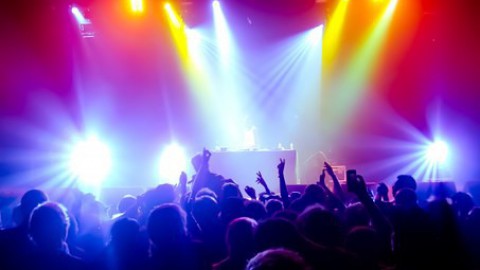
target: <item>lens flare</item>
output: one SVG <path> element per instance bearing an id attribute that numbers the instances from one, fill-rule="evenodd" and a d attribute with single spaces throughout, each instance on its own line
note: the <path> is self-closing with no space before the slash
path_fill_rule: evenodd
<path id="1" fill-rule="evenodd" d="M 175 143 L 172 143 L 165 148 L 162 153 L 160 157 L 159 166 L 159 174 L 160 180 L 166 183 L 174 184 L 177 183 L 179 177 L 182 171 L 186 171 L 187 159 L 185 153 L 182 147 Z"/>
<path id="2" fill-rule="evenodd" d="M 448 155 L 448 146 L 446 142 L 442 141 L 438 140 L 440 141 L 435 141 L 431 143 L 427 146 L 426 153 L 425 153 L 427 160 L 433 163 L 439 164 L 443 164 L 446 162 Z"/>
<path id="3" fill-rule="evenodd" d="M 95 137 L 91 137 L 86 140 L 81 141 L 74 145 L 70 154 L 69 166 L 71 174 L 77 177 L 80 182 L 88 186 L 98 186 L 107 178 L 112 166 L 112 159 L 110 151 L 107 145 L 102 142 Z"/>

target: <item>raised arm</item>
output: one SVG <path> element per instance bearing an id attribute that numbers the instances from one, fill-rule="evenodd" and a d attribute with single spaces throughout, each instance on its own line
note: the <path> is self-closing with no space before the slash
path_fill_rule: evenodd
<path id="1" fill-rule="evenodd" d="M 283 203 L 286 209 L 288 207 L 290 202 L 289 203 L 288 189 L 287 191 L 286 181 L 284 176 L 285 160 L 286 159 L 280 159 L 280 161 L 278 165 L 277 166 L 278 171 L 279 179 L 280 192 Z"/>
<path id="2" fill-rule="evenodd" d="M 345 206 L 342 200 L 335 195 L 327 186 L 325 183 L 325 169 L 324 169 L 319 177 L 319 181 L 316 183 L 325 191 L 330 206 L 337 209 L 341 211 L 345 210 Z"/>
<path id="3" fill-rule="evenodd" d="M 366 186 L 364 179 L 361 175 L 357 175 L 357 181 L 353 185 L 354 189 L 350 191 L 355 194 L 358 198 L 360 202 L 364 205 L 369 214 L 372 219 L 373 225 L 378 229 L 385 231 L 391 231 L 392 230 L 391 226 L 386 217 L 382 214 L 380 210 L 369 195 Z"/>
<path id="4" fill-rule="evenodd" d="M 361 175 L 357 175 L 357 180 L 352 184 L 353 190 L 348 190 L 355 194 L 366 209 L 371 217 L 372 223 L 379 235 L 381 239 L 382 244 L 389 247 L 389 250 L 391 250 L 391 237 L 393 232 L 393 228 L 387 218 L 385 217 L 369 195 L 366 186 L 364 179 Z"/>
<path id="5" fill-rule="evenodd" d="M 202 164 L 194 180 L 193 186 L 192 189 L 191 198 L 195 198 L 195 196 L 201 188 L 203 188 L 206 184 L 207 178 L 209 171 L 209 161 L 212 153 L 205 148 L 203 150 L 202 160 Z"/>
<path id="6" fill-rule="evenodd" d="M 338 178 L 334 172 L 332 167 L 329 163 L 325 162 L 324 161 L 324 166 L 325 170 L 331 178 L 333 182 L 333 194 L 335 194 L 340 200 L 344 201 L 344 193 L 340 184 Z"/>
<path id="7" fill-rule="evenodd" d="M 257 173 L 257 178 L 256 182 L 264 187 L 266 194 L 270 195 L 271 193 L 271 192 L 267 184 L 260 171 L 258 172 Z"/>

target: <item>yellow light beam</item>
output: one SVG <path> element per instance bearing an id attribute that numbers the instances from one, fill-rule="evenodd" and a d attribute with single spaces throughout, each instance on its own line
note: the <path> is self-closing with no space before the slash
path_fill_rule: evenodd
<path id="1" fill-rule="evenodd" d="M 326 26 L 325 33 L 323 37 L 323 60 L 322 67 L 325 72 L 330 72 L 334 62 L 337 56 L 342 31 L 345 20 L 345 16 L 347 11 L 349 0 L 340 0 L 331 18 L 327 21 Z"/>
<path id="2" fill-rule="evenodd" d="M 340 131 L 340 127 L 344 125 L 346 121 L 350 117 L 356 103 L 360 99 L 361 95 L 370 83 L 374 73 L 377 69 L 381 49 L 386 40 L 387 34 L 398 0 L 390 0 L 387 6 L 368 32 L 363 42 L 352 60 L 348 66 L 344 75 L 339 77 L 341 80 L 335 82 L 336 86 L 334 87 L 335 91 L 330 99 L 329 110 L 335 116 L 332 125 L 334 125 L 333 130 Z"/>

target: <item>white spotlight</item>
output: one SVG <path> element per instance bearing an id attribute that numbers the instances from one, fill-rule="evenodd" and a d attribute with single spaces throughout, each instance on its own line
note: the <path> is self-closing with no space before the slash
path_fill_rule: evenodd
<path id="1" fill-rule="evenodd" d="M 215 31 L 217 44 L 219 51 L 221 57 L 220 58 L 223 65 L 228 66 L 232 57 L 232 52 L 233 42 L 228 24 L 226 18 L 219 1 L 216 0 L 212 2 L 214 25 Z"/>
<path id="2" fill-rule="evenodd" d="M 448 145 L 443 141 L 438 140 L 440 141 L 435 141 L 431 143 L 427 146 L 426 155 L 427 160 L 428 160 L 433 163 L 442 164 L 447 160 L 448 154 Z"/>
<path id="3" fill-rule="evenodd" d="M 75 18 L 79 24 L 85 24 L 89 23 L 89 22 L 81 12 L 79 8 L 74 6 L 74 7 L 71 8 L 71 11 Z"/>
<path id="4" fill-rule="evenodd" d="M 308 32 L 307 38 L 311 45 L 314 46 L 318 45 L 322 41 L 323 31 L 324 26 L 322 25 L 320 25 L 312 29 Z"/>
<path id="5" fill-rule="evenodd" d="M 69 166 L 70 172 L 80 180 L 84 185 L 91 186 L 98 186 L 108 175 L 112 166 L 111 154 L 109 148 L 95 137 L 91 137 L 86 140 L 78 142 L 72 149 L 70 155 Z"/>
<path id="6" fill-rule="evenodd" d="M 167 183 L 173 184 L 177 183 L 181 172 L 186 170 L 187 160 L 183 148 L 178 145 L 174 143 L 167 146 L 163 151 L 160 158 L 159 165 L 159 176 L 161 180 Z"/>

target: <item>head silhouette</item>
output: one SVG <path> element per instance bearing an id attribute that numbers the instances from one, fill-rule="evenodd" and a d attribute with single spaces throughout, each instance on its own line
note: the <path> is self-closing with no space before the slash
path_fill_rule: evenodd
<path id="1" fill-rule="evenodd" d="M 124 195 L 126 196 L 122 197 L 118 204 L 117 208 L 118 212 L 123 213 L 130 209 L 132 207 L 137 203 L 137 199 L 134 196 L 130 195 Z"/>
<path id="2" fill-rule="evenodd" d="M 60 204 L 52 202 L 46 202 L 46 203 L 39 205 L 32 213 L 29 224 L 30 232 L 32 238 L 39 247 L 45 250 L 57 250 L 62 248 L 67 236 L 67 233 L 69 225 L 69 219 L 65 208 Z"/>
<path id="3" fill-rule="evenodd" d="M 417 186 L 415 179 L 412 176 L 408 175 L 398 175 L 396 181 L 392 187 L 392 190 L 393 196 L 396 196 L 397 192 L 401 190 L 401 189 L 408 188 L 413 190 L 414 191 L 416 190 Z"/>
<path id="4" fill-rule="evenodd" d="M 398 208 L 407 210 L 417 206 L 417 197 L 415 191 L 409 188 L 403 188 L 405 189 L 401 189 L 396 193 L 395 198 L 395 204 Z"/>
<path id="5" fill-rule="evenodd" d="M 267 214 L 264 204 L 259 201 L 256 200 L 246 201 L 245 211 L 246 209 L 246 215 L 251 218 L 257 221 L 264 220 L 262 219 L 266 218 Z"/>
<path id="6" fill-rule="evenodd" d="M 303 197 L 309 200 L 310 201 L 319 203 L 323 203 L 325 199 L 325 193 L 323 189 L 319 186 L 315 184 L 311 184 L 306 187 L 305 190 Z"/>
<path id="7" fill-rule="evenodd" d="M 261 251 L 273 248 L 278 248 L 282 247 L 297 251 L 300 249 L 303 242 L 302 236 L 298 232 L 292 222 L 285 219 L 277 218 L 272 218 L 260 223 L 256 231 L 255 237 L 257 244 L 257 248 Z"/>
<path id="8" fill-rule="evenodd" d="M 363 226 L 359 226 L 354 228 L 347 234 L 345 244 L 346 249 L 351 252 L 357 255 L 365 260 L 369 262 L 377 262 L 381 250 L 380 245 L 380 241 L 376 232 L 376 231 L 371 228 Z"/>
<path id="9" fill-rule="evenodd" d="M 20 206 L 20 223 L 28 222 L 28 218 L 29 218 L 32 211 L 39 205 L 47 201 L 48 199 L 47 195 L 42 191 L 37 189 L 33 189 L 28 191 L 22 196 Z"/>
<path id="10" fill-rule="evenodd" d="M 147 191 L 144 196 L 144 202 L 143 200 L 145 211 L 148 213 L 152 209 L 156 207 L 165 203 L 170 203 L 174 202 L 175 198 L 175 191 L 173 186 L 169 184 L 162 184 L 153 189 Z"/>
<path id="11" fill-rule="evenodd" d="M 118 247 L 126 247 L 130 246 L 135 245 L 139 235 L 140 231 L 140 227 L 137 221 L 133 219 L 127 218 L 122 218 L 114 223 L 110 231 L 111 239 L 111 244 Z"/>
<path id="12" fill-rule="evenodd" d="M 469 194 L 462 192 L 457 192 L 452 198 L 453 203 L 452 205 L 459 216 L 463 216 L 463 217 L 467 216 L 474 207 L 475 205 L 473 199 Z"/>
<path id="13" fill-rule="evenodd" d="M 245 209 L 244 202 L 242 198 L 234 197 L 230 197 L 223 201 L 221 205 L 221 215 L 220 213 L 221 220 L 227 224 L 236 218 L 241 217 L 245 215 Z"/>
<path id="14" fill-rule="evenodd" d="M 376 192 L 377 190 L 377 195 L 383 198 L 388 198 L 388 186 L 384 183 L 379 183 L 377 186 Z"/>
<path id="15" fill-rule="evenodd" d="M 234 256 L 238 257 L 249 258 L 254 254 L 254 248 L 255 244 L 254 237 L 255 230 L 257 226 L 257 222 L 250 218 L 243 217 L 233 220 L 228 226 L 226 236 L 226 241 L 228 248 L 230 256 Z"/>
<path id="16" fill-rule="evenodd" d="M 305 270 L 309 269 L 308 265 L 302 257 L 298 254 L 292 251 L 285 249 L 270 249 L 263 252 L 259 253 L 249 261 L 246 270 Z"/>
<path id="17" fill-rule="evenodd" d="M 176 243 L 180 243 L 186 236 L 186 214 L 177 204 L 164 204 L 163 205 L 156 207 L 150 214 L 148 221 L 147 229 L 151 240 L 155 246 L 159 247 L 162 246 L 167 247 Z"/>
<path id="18" fill-rule="evenodd" d="M 225 199 L 233 197 L 236 198 L 240 198 L 242 197 L 241 192 L 238 185 L 233 183 L 227 183 L 222 186 L 222 194 L 221 198 L 224 200 L 227 200 Z"/>
<path id="19" fill-rule="evenodd" d="M 269 199 L 266 204 L 266 208 L 268 216 L 273 216 L 276 212 L 283 211 L 284 207 L 282 201 L 281 201 L 277 199 Z"/>
<path id="20" fill-rule="evenodd" d="M 358 202 L 350 205 L 345 209 L 344 215 L 344 219 L 346 227 L 350 229 L 357 226 L 369 226 L 370 221 L 370 217 L 364 205 Z"/>
<path id="21" fill-rule="evenodd" d="M 218 217 L 219 211 L 219 207 L 215 199 L 209 196 L 203 196 L 196 199 L 193 205 L 192 214 L 195 219 L 199 224 L 202 227 L 206 225 L 216 221 Z"/>
<path id="22" fill-rule="evenodd" d="M 342 233 L 343 227 L 339 218 L 332 213 L 322 208 L 317 206 L 307 208 L 297 219 L 298 226 L 303 235 L 315 243 L 320 244 L 327 246 L 339 246 L 342 241 Z"/>

